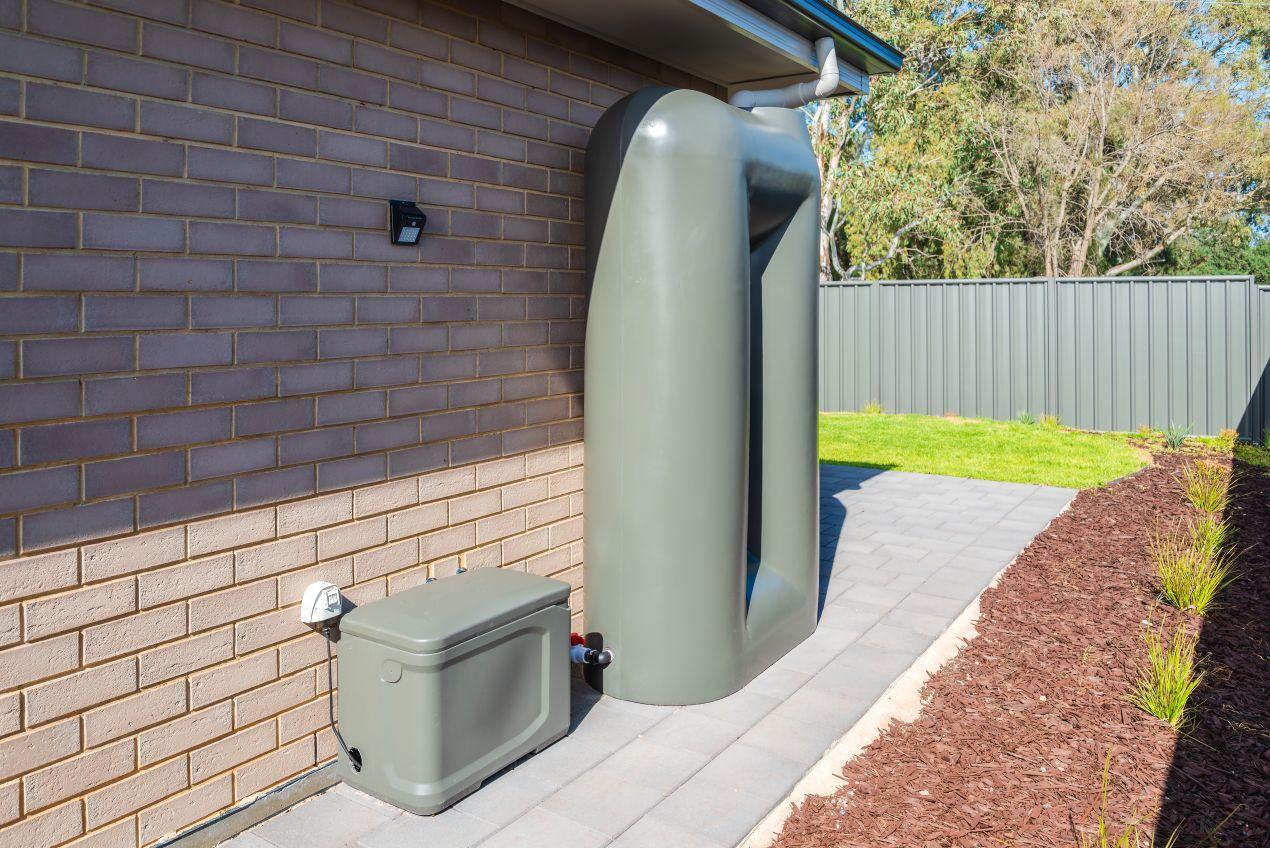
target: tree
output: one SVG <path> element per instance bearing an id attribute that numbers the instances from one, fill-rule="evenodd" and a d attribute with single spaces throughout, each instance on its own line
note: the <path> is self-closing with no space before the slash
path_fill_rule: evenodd
<path id="1" fill-rule="evenodd" d="M 1131 0 L 856 0 L 839 6 L 906 52 L 905 68 L 898 75 L 876 78 L 868 97 L 815 105 L 809 122 L 825 180 L 822 272 L 828 277 L 1139 273 L 1171 258 L 1194 231 L 1228 224 L 1265 208 L 1269 161 L 1266 130 L 1269 11 L 1265 8 L 1217 6 L 1195 0 L 1172 3 Z"/>

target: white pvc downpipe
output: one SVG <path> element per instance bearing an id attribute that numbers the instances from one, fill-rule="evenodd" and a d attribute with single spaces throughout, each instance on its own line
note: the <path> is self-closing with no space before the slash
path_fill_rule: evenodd
<path id="1" fill-rule="evenodd" d="M 840 84 L 840 75 L 835 45 L 832 38 L 827 37 L 816 40 L 815 47 L 820 77 L 813 81 L 792 84 L 778 89 L 737 91 L 730 99 L 731 105 L 744 109 L 764 107 L 798 108 L 816 100 L 830 96 L 836 92 Z"/>

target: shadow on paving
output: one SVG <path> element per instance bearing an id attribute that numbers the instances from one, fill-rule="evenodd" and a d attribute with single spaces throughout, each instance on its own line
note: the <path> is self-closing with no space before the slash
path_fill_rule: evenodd
<path id="1" fill-rule="evenodd" d="M 862 482 L 879 475 L 894 466 L 868 464 L 852 465 L 822 462 L 819 468 L 819 591 L 817 611 L 817 621 L 821 617 L 827 600 L 828 584 L 833 575 L 837 550 L 847 515 L 847 508 L 836 496 L 843 492 L 860 490 Z"/>
<path id="2" fill-rule="evenodd" d="M 1197 654 L 1207 658 L 1207 674 L 1195 698 L 1195 717 L 1192 726 L 1179 738 L 1169 775 L 1157 830 L 1161 842 L 1176 830 L 1178 847 L 1208 845 L 1235 846 L 1270 845 L 1270 474 L 1242 464 L 1237 465 L 1238 480 L 1226 518 L 1234 529 L 1237 548 L 1241 553 L 1237 579 L 1224 590 L 1218 609 L 1208 614 L 1201 630 Z"/>

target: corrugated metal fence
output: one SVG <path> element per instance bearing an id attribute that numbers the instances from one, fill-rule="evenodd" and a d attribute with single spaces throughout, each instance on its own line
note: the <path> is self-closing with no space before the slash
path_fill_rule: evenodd
<path id="1" fill-rule="evenodd" d="M 1258 287 L 1251 277 L 1148 278 L 1144 277 L 844 282 L 821 285 L 821 410 L 852 411 L 878 401 L 889 412 L 940 414 L 1009 419 L 1026 410 L 1037 416 L 1053 413 L 1070 426 L 1104 431 L 1185 425 L 1199 435 L 1236 427 L 1244 437 L 1260 439 L 1270 419 L 1270 288 Z"/>

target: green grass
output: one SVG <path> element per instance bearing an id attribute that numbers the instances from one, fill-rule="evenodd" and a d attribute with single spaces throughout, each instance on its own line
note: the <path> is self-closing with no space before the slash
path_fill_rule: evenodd
<path id="1" fill-rule="evenodd" d="M 1264 471 L 1270 471 L 1270 445 L 1264 446 L 1241 442 L 1235 445 L 1234 452 L 1236 459 L 1249 466 Z"/>
<path id="2" fill-rule="evenodd" d="M 1099 486 L 1139 469 L 1147 463 L 1142 452 L 1130 445 L 1125 435 L 1092 433 L 1065 429 L 1055 424 L 1036 426 L 1025 423 L 909 415 L 830 413 L 820 415 L 820 457 L 825 462 L 993 480 L 1081 488 Z"/>

